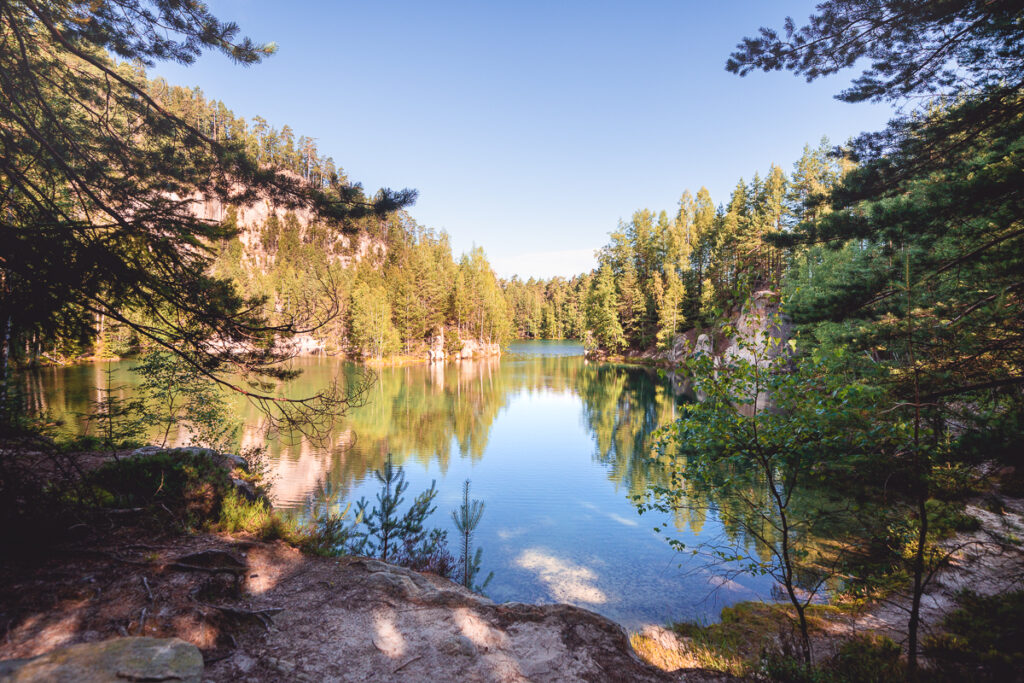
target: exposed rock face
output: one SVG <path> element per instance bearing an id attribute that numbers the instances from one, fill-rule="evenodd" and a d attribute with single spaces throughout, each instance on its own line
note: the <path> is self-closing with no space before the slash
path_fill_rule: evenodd
<path id="1" fill-rule="evenodd" d="M 237 655 L 212 665 L 206 676 L 214 680 L 234 680 L 255 674 L 278 675 L 295 681 L 490 681 L 499 682 L 624 681 L 649 682 L 679 679 L 645 664 L 633 653 L 624 630 L 612 621 L 583 609 L 567 605 L 497 604 L 446 580 L 369 559 L 346 562 L 331 572 L 305 570 L 281 586 L 289 597 L 289 608 L 273 618 L 278 631 L 266 638 L 260 659 Z M 324 580 L 335 586 L 329 601 L 322 598 Z M 267 576 L 267 583 L 274 586 L 274 577 Z M 327 563 L 317 562 L 318 567 L 328 568 Z"/>
<path id="2" fill-rule="evenodd" d="M 473 339 L 461 340 L 461 348 L 455 357 L 458 359 L 482 358 L 500 356 L 501 352 L 499 343 L 489 343 Z"/>
<path id="3" fill-rule="evenodd" d="M 204 666 L 202 655 L 196 646 L 176 638 L 126 637 L 91 643 L 82 643 L 60 648 L 32 659 L 0 661 L 0 680 L 14 683 L 47 681 L 54 683 L 123 683 L 127 681 L 177 681 L 185 683 L 200 683 Z"/>
<path id="4" fill-rule="evenodd" d="M 791 338 L 793 325 L 787 317 L 781 315 L 778 294 L 764 289 L 753 294 L 737 320 L 735 326 L 736 334 L 722 355 L 724 359 L 739 358 L 750 362 L 763 364 L 786 353 L 786 342 Z"/>
<path id="5" fill-rule="evenodd" d="M 435 335 L 429 340 L 428 357 L 428 362 L 441 362 L 446 359 L 445 346 L 444 327 L 439 327 Z"/>
<path id="6" fill-rule="evenodd" d="M 239 238 L 249 256 L 261 267 L 273 262 L 273 255 L 265 253 L 262 249 L 260 231 L 268 219 L 273 216 L 283 223 L 289 215 L 294 217 L 303 232 L 318 222 L 316 214 L 307 207 L 286 208 L 265 197 L 257 199 L 248 205 L 234 206 L 236 224 L 239 229 Z M 338 233 L 333 236 L 333 243 L 328 250 L 343 267 L 349 267 L 371 256 L 386 256 L 387 248 L 383 241 L 375 239 L 364 233 L 357 236 Z M 190 198 L 192 214 L 199 218 L 211 221 L 222 222 L 228 218 L 231 205 L 225 204 L 217 198 L 195 195 Z M 297 179 L 297 175 L 285 172 Z"/>
<path id="7" fill-rule="evenodd" d="M 316 338 L 309 334 L 300 334 L 284 341 L 282 345 L 286 351 L 288 353 L 300 356 L 309 355 L 323 355 L 326 351 L 326 345 L 324 341 Z"/>
<path id="8" fill-rule="evenodd" d="M 769 290 L 763 290 L 754 293 L 740 312 L 732 316 L 735 333 L 733 337 L 724 337 L 715 328 L 693 329 L 675 337 L 672 348 L 659 354 L 653 359 L 666 361 L 672 364 L 682 364 L 691 354 L 700 353 L 709 354 L 725 360 L 738 358 L 762 364 L 789 352 L 787 343 L 792 336 L 793 328 L 792 322 L 781 312 L 778 294 Z"/>
<path id="9" fill-rule="evenodd" d="M 427 358 L 428 362 L 439 362 L 447 360 L 458 360 L 497 357 L 501 354 L 500 344 L 495 343 L 488 343 L 478 339 L 463 339 L 456 337 L 453 348 L 446 351 L 445 332 L 444 327 L 439 327 L 428 343 Z"/>

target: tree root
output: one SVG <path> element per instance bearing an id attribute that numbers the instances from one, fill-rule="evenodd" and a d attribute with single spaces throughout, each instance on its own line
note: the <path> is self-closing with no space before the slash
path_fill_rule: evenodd
<path id="1" fill-rule="evenodd" d="M 254 620 L 258 622 L 270 633 L 270 628 L 273 624 L 272 617 L 277 614 L 283 611 L 283 608 L 268 608 L 256 610 L 243 609 L 224 605 L 218 605 L 202 601 L 198 599 L 192 594 L 190 596 L 193 601 L 202 607 L 216 610 L 228 617 L 241 621 L 250 620 Z"/>

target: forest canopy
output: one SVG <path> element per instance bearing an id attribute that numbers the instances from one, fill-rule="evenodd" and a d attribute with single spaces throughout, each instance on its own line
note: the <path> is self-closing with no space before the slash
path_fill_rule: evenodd
<path id="1" fill-rule="evenodd" d="M 240 64 L 255 64 L 274 50 L 240 36 L 238 26 L 217 20 L 202 3 L 164 0 L 112 0 L 96 3 L 18 0 L 0 7 L 0 175 L 4 189 L 0 204 L 0 310 L 4 332 L 4 373 L 11 348 L 44 335 L 88 339 L 110 318 L 139 336 L 174 351 L 204 373 L 222 378 L 227 368 L 254 377 L 282 377 L 280 340 L 317 320 L 267 320 L 260 301 L 242 296 L 230 281 L 211 276 L 212 246 L 231 233 L 222 223 L 197 217 L 191 207 L 197 195 L 238 204 L 263 195 L 287 206 L 308 207 L 332 221 L 387 213 L 411 202 L 415 193 L 382 191 L 376 198 L 365 198 L 360 187 L 328 174 L 315 184 L 264 163 L 216 122 L 195 122 L 150 91 L 139 67 L 117 61 L 117 57 L 143 64 L 167 59 L 189 64 L 207 49 L 222 52 Z M 244 347 L 245 354 L 215 350 Z"/>

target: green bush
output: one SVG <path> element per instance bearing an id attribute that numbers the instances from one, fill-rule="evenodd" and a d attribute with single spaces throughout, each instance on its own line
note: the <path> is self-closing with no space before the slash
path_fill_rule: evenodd
<path id="1" fill-rule="evenodd" d="M 843 643 L 834 657 L 810 668 L 792 654 L 775 651 L 766 652 L 762 659 L 761 672 L 768 680 L 779 683 L 901 683 L 906 680 L 905 666 L 901 659 L 900 646 L 887 637 L 866 635 L 857 637 Z"/>
<path id="2" fill-rule="evenodd" d="M 941 679 L 950 680 L 995 681 L 1003 682 L 1024 681 L 1024 590 L 994 596 L 980 596 L 968 590 L 957 595 L 957 609 L 947 615 L 943 622 L 944 634 L 924 640 L 925 653 L 931 660 Z"/>
<path id="3" fill-rule="evenodd" d="M 302 551 L 308 554 L 325 557 L 337 557 L 348 553 L 349 546 L 356 536 L 355 525 L 349 522 L 348 517 L 350 506 L 339 512 L 334 512 L 328 506 L 316 513 L 306 526 L 300 529 L 295 543 Z"/>
<path id="4" fill-rule="evenodd" d="M 833 680 L 854 683 L 867 682 L 880 683 L 902 681 L 906 679 L 905 666 L 901 660 L 901 647 L 888 637 L 864 635 L 848 641 L 841 646 L 838 653 L 829 663 L 829 667 L 835 676 Z"/>
<path id="5" fill-rule="evenodd" d="M 250 501 L 233 489 L 223 497 L 217 530 L 229 533 L 241 532 L 251 534 L 263 541 L 283 540 L 304 549 L 305 533 L 296 527 L 295 523 L 273 510 L 263 498 Z"/>
<path id="6" fill-rule="evenodd" d="M 935 499 L 929 499 L 926 503 L 926 508 L 929 518 L 929 522 L 931 529 L 936 536 L 941 537 L 950 536 L 957 532 L 970 532 L 979 530 L 981 526 L 979 519 L 965 513 L 961 504 L 942 501 Z"/>
<path id="7" fill-rule="evenodd" d="M 194 528 L 214 522 L 220 518 L 224 499 L 233 488 L 228 472 L 206 454 L 180 450 L 168 450 L 148 455 L 125 458 L 107 463 L 88 475 L 87 483 L 103 493 L 99 498 L 108 502 L 108 507 L 127 508 L 145 508 L 157 513 L 161 511 L 169 512 L 187 528 Z"/>
<path id="8" fill-rule="evenodd" d="M 965 463 L 947 463 L 933 468 L 930 478 L 931 491 L 936 498 L 946 501 L 957 500 L 962 500 L 978 493 L 981 489 L 978 475 L 976 469 Z"/>

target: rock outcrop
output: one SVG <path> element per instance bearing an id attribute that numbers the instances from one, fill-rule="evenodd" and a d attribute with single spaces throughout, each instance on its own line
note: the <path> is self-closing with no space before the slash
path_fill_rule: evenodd
<path id="1" fill-rule="evenodd" d="M 303 234 L 319 222 L 316 212 L 307 207 L 287 207 L 276 203 L 268 197 L 260 197 L 245 205 L 231 205 L 223 203 L 219 198 L 194 195 L 190 198 L 192 215 L 203 220 L 221 222 L 227 220 L 233 210 L 235 223 L 239 230 L 238 237 L 247 254 L 258 267 L 264 267 L 273 262 L 273 254 L 265 252 L 261 244 L 261 231 L 268 220 L 273 217 L 283 224 L 288 218 L 294 218 Z M 364 232 L 356 235 L 343 234 L 340 230 L 333 233 L 327 251 L 335 261 L 348 268 L 367 258 L 383 258 L 387 253 L 387 247 L 383 240 L 374 238 Z M 284 171 L 295 179 L 300 179 L 296 174 Z M 170 197 L 177 199 L 177 194 Z"/>
<path id="2" fill-rule="evenodd" d="M 457 359 L 464 359 L 483 358 L 500 356 L 501 352 L 499 343 L 488 343 L 481 340 L 471 339 L 467 340 L 461 340 L 461 346 L 458 352 L 453 357 Z"/>
<path id="3" fill-rule="evenodd" d="M 203 657 L 195 645 L 176 638 L 125 637 L 90 643 L 81 643 L 60 648 L 31 659 L 0 661 L 0 681 L 18 683 L 47 681 L 53 683 L 123 683 L 127 681 L 176 681 L 182 683 L 200 683 L 204 667 Z"/>
<path id="4" fill-rule="evenodd" d="M 497 604 L 446 580 L 367 558 L 342 563 L 335 569 L 320 561 L 280 586 L 288 592 L 290 608 L 273 618 L 279 632 L 265 638 L 260 659 L 236 655 L 212 666 L 205 675 L 214 680 L 235 680 L 256 674 L 278 674 L 297 681 L 412 681 L 441 680 L 510 682 L 613 681 L 653 682 L 679 679 L 645 664 L 634 654 L 622 627 L 588 610 L 566 605 Z M 329 601 L 322 598 L 324 581 L 335 587 Z M 267 576 L 267 583 L 274 586 L 274 578 Z"/>
<path id="5" fill-rule="evenodd" d="M 462 360 L 497 357 L 501 355 L 500 345 L 496 343 L 490 343 L 477 339 L 463 339 L 457 336 L 449 347 L 446 343 L 445 330 L 440 326 L 428 342 L 428 348 L 426 356 L 428 362 L 442 362 L 446 360 Z"/>
<path id="6" fill-rule="evenodd" d="M 781 311 L 778 294 L 769 290 L 762 290 L 754 293 L 740 311 L 731 316 L 733 335 L 726 336 L 714 328 L 693 329 L 675 337 L 671 348 L 654 355 L 651 360 L 666 362 L 673 365 L 681 364 L 691 355 L 697 353 L 709 354 L 725 360 L 738 358 L 763 364 L 783 354 L 789 353 L 787 342 L 792 338 L 793 324 Z"/>
<path id="7" fill-rule="evenodd" d="M 445 336 L 443 327 L 439 327 L 435 334 L 429 339 L 427 356 L 428 362 L 442 362 L 446 359 L 445 344 Z"/>
<path id="8" fill-rule="evenodd" d="M 791 321 L 781 313 L 778 294 L 768 290 L 762 290 L 753 294 L 741 312 L 735 323 L 735 333 L 721 356 L 726 359 L 738 358 L 749 362 L 764 364 L 788 352 L 787 342 L 791 338 L 793 326 Z"/>
<path id="9" fill-rule="evenodd" d="M 327 350 L 325 341 L 308 334 L 299 334 L 283 342 L 282 346 L 287 353 L 298 356 L 319 355 L 323 355 Z"/>

